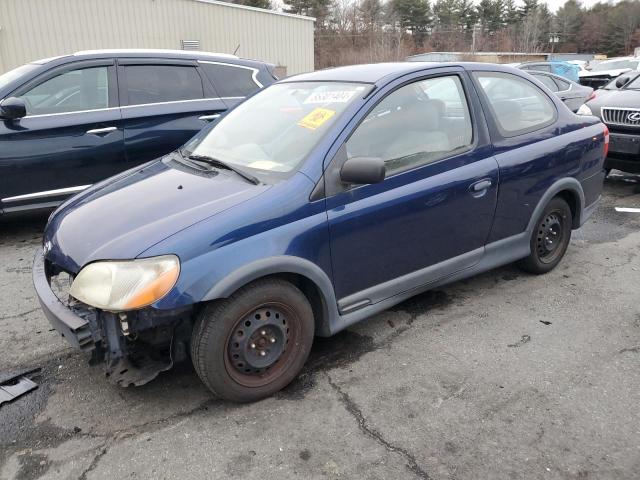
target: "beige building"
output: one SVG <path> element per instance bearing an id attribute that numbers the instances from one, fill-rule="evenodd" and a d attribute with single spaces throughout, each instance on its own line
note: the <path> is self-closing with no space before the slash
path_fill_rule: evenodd
<path id="1" fill-rule="evenodd" d="M 235 53 L 239 56 L 265 61 L 285 68 L 288 75 L 314 70 L 314 18 L 242 6 L 211 0 L 0 0 L 0 73 L 33 60 L 91 49 L 124 48 L 196 49 L 221 53 Z"/>

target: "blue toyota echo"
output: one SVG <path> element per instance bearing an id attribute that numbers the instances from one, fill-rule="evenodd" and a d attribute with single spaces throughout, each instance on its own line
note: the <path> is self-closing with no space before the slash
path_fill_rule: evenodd
<path id="1" fill-rule="evenodd" d="M 400 63 L 352 66 L 294 76 L 266 88 L 205 129 L 177 151 L 99 183 L 67 201 L 50 217 L 33 269 L 35 288 L 46 316 L 74 347 L 92 352 L 94 360 L 104 361 L 108 378 L 120 385 L 142 385 L 190 354 L 200 379 L 218 396 L 235 401 L 254 401 L 282 389 L 298 374 L 308 355 L 315 335 L 328 336 L 427 289 L 516 261 L 527 271 L 539 274 L 552 270 L 564 256 L 573 229 L 579 228 L 594 210 L 601 193 L 609 131 L 596 117 L 575 115 L 536 79 L 515 69 L 487 64 Z"/>

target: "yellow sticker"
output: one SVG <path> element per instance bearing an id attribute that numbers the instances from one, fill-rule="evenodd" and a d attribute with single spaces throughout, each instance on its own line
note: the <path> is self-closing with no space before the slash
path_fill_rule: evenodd
<path id="1" fill-rule="evenodd" d="M 335 115 L 336 112 L 332 110 L 323 108 L 316 108 L 308 114 L 298 122 L 299 126 L 314 130 L 318 128 L 324 124 L 328 120 Z"/>

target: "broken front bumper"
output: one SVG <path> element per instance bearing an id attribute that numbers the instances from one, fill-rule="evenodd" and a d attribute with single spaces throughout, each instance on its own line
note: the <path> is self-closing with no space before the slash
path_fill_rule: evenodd
<path id="1" fill-rule="evenodd" d="M 58 299 L 51 288 L 50 277 L 47 272 L 43 253 L 39 248 L 34 259 L 32 271 L 33 282 L 42 310 L 51 324 L 73 347 L 85 351 L 93 350 L 100 339 L 100 333 L 91 328 L 90 315 L 95 316 L 95 312 L 87 311 L 80 312 L 72 310 L 73 307 L 66 306 Z"/>

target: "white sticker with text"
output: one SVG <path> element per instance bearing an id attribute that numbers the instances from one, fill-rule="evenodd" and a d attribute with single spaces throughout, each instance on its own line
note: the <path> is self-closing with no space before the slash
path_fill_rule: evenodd
<path id="1" fill-rule="evenodd" d="M 320 92 L 311 94 L 303 103 L 306 104 L 316 104 L 339 103 L 345 103 L 349 101 L 353 96 L 356 92 L 353 90 L 349 90 L 347 91 L 338 91 Z"/>

